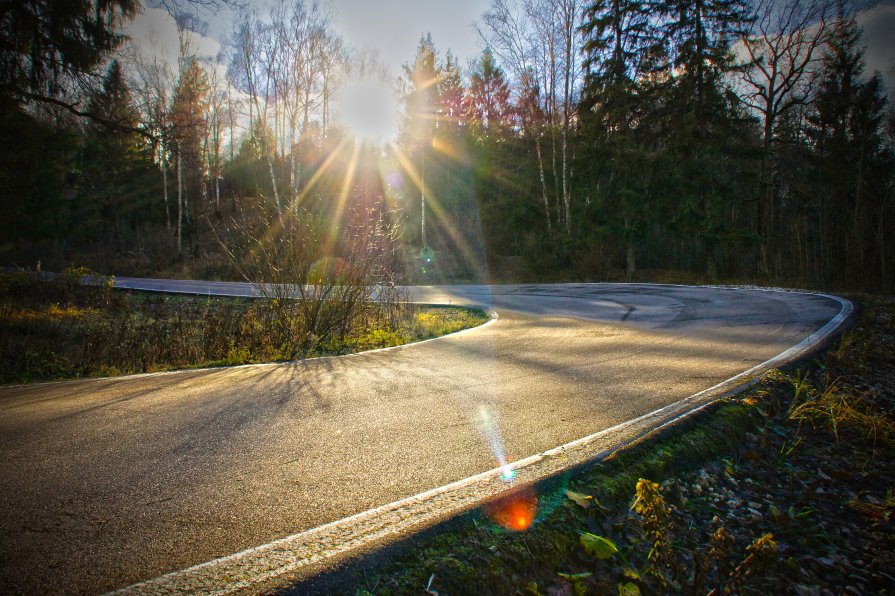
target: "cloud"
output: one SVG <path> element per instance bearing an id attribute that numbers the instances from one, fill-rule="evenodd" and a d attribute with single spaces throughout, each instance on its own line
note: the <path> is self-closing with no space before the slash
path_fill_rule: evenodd
<path id="1" fill-rule="evenodd" d="M 149 62 L 156 58 L 170 67 L 173 73 L 177 71 L 179 48 L 179 36 L 176 21 L 163 9 L 145 7 L 125 28 L 124 32 L 129 38 L 129 44 L 140 61 Z M 192 32 L 186 32 L 187 39 L 193 53 L 200 58 L 214 58 L 220 51 L 220 44 L 217 40 Z"/>
<path id="2" fill-rule="evenodd" d="M 866 68 L 865 73 L 868 78 L 878 71 L 882 75 L 885 88 L 891 101 L 895 101 L 895 35 L 891 32 L 895 31 L 895 5 L 879 5 L 857 15 L 856 20 L 858 24 L 863 30 L 862 42 L 866 49 L 864 57 L 866 62 Z"/>

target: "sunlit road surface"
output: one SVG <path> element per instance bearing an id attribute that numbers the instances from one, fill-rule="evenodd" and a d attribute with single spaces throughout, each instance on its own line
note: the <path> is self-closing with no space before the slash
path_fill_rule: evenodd
<path id="1" fill-rule="evenodd" d="M 801 341 L 836 317 L 844 306 L 833 298 L 795 293 L 647 285 L 565 284 L 561 285 L 419 287 L 410 291 L 416 301 L 480 305 L 497 312 L 499 319 L 482 328 L 415 345 L 353 356 L 286 363 L 0 388 L 0 593 L 99 592 L 126 586 L 259 545 L 493 469 L 500 451 L 516 461 L 627 421 L 701 391 L 773 357 Z M 251 293 L 250 285 L 118 279 L 123 286 L 199 292 Z M 482 411 L 487 411 L 491 426 L 482 424 Z"/>

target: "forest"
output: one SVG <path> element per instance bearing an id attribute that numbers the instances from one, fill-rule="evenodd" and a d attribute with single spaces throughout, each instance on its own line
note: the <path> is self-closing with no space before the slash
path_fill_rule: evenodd
<path id="1" fill-rule="evenodd" d="M 425 33 L 400 73 L 391 73 L 376 57 L 357 50 L 335 32 L 327 8 L 304 0 L 274 3 L 269 10 L 225 1 L 236 17 L 217 57 L 200 56 L 193 40 L 203 32 L 188 10 L 215 2 L 170 1 L 162 4 L 176 18 L 180 34 L 176 66 L 135 51 L 123 28 L 142 8 L 138 0 L 3 1 L 0 58 L 0 223 L 0 265 L 53 271 L 80 264 L 108 274 L 233 279 L 245 277 L 235 252 L 241 236 L 289 213 L 320 246 L 315 254 L 338 253 L 358 224 L 387 221 L 400 255 L 398 283 L 644 280 L 751 283 L 887 292 L 893 288 L 895 117 L 880 73 L 867 72 L 861 29 L 849 4 L 825 0 L 494 0 L 476 24 L 484 50 L 466 65 Z M 376 89 L 387 89 L 394 106 L 377 104 Z M 395 131 L 365 129 L 393 117 Z"/>

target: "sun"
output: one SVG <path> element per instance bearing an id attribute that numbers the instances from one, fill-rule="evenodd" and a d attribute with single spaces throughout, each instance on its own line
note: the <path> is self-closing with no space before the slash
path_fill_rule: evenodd
<path id="1" fill-rule="evenodd" d="M 338 103 L 338 119 L 357 138 L 370 142 L 380 144 L 392 140 L 397 136 L 398 118 L 398 102 L 395 94 L 383 81 L 367 78 L 348 82 L 341 93 Z"/>

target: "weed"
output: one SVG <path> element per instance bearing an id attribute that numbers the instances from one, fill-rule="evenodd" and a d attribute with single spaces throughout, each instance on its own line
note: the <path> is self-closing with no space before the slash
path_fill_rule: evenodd
<path id="1" fill-rule="evenodd" d="M 302 318 L 303 308 L 293 300 L 283 304 L 263 300 L 157 295 L 112 291 L 109 286 L 81 285 L 86 272 L 74 269 L 49 283 L 31 274 L 0 275 L 0 289 L 15 286 L 15 292 L 0 294 L 0 382 L 20 382 L 88 376 L 103 376 L 204 366 L 245 364 L 352 352 L 398 345 L 486 322 L 485 314 L 474 309 L 412 307 L 402 318 L 393 320 L 376 306 L 368 309 L 351 327 L 330 330 L 328 335 L 302 336 L 307 326 Z"/>

